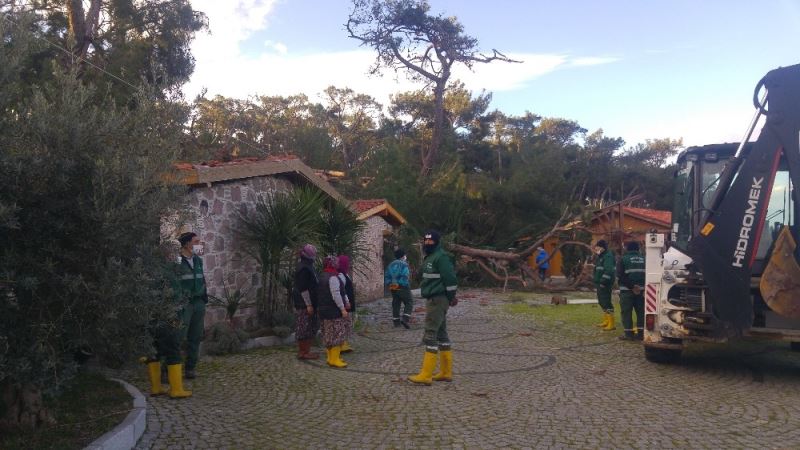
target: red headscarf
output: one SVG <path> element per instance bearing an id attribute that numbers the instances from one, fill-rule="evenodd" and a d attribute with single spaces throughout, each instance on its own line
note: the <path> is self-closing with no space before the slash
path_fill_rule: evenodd
<path id="1" fill-rule="evenodd" d="M 329 255 L 324 258 L 323 263 L 323 271 L 328 273 L 337 274 L 338 270 L 339 262 L 337 256 Z"/>

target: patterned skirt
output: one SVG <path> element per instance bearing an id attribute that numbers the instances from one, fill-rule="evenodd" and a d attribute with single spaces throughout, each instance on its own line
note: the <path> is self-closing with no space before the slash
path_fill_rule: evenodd
<path id="1" fill-rule="evenodd" d="M 316 315 L 309 316 L 305 309 L 294 309 L 295 323 L 295 339 L 298 341 L 310 339 L 314 338 L 319 328 Z"/>
<path id="2" fill-rule="evenodd" d="M 322 322 L 323 345 L 326 347 L 331 347 L 341 345 L 347 339 L 351 329 L 351 323 L 349 318 L 336 318 L 338 319 L 324 320 Z"/>

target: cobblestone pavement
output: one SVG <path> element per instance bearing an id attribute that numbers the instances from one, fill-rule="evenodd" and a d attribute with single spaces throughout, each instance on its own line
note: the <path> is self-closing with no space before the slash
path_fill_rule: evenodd
<path id="1" fill-rule="evenodd" d="M 421 321 L 424 313 L 416 310 L 412 330 L 392 328 L 388 315 L 389 303 L 383 300 L 366 306 L 367 330 L 352 341 L 356 352 L 344 356 L 348 369 L 330 369 L 322 361 L 304 362 L 295 359 L 294 348 L 262 349 L 225 357 L 203 358 L 195 381 L 188 383 L 195 395 L 187 400 L 149 399 L 147 430 L 138 448 L 615 448 L 800 448 L 800 361 L 788 350 L 765 363 L 755 354 L 688 357 L 679 365 L 655 365 L 645 361 L 639 344 L 618 341 L 615 336 L 590 328 L 537 323 L 536 319 L 508 315 L 502 310 L 503 294 L 472 290 L 462 295 L 460 304 L 449 311 L 448 324 L 454 347 L 454 381 L 428 387 L 411 385 L 403 379 L 418 370 L 423 356 Z M 144 378 L 135 381 L 145 389 Z"/>

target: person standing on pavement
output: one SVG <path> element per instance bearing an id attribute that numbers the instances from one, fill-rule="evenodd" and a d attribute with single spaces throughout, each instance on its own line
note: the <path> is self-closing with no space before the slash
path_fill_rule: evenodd
<path id="1" fill-rule="evenodd" d="M 630 241 L 626 246 L 626 251 L 620 259 L 617 268 L 617 274 L 619 282 L 621 319 L 625 333 L 620 337 L 621 340 L 643 339 L 644 305 L 643 289 L 645 280 L 645 259 L 639 252 L 639 243 Z M 634 331 L 632 316 L 634 310 L 636 315 L 636 327 Z"/>
<path id="2" fill-rule="evenodd" d="M 182 318 L 180 313 L 176 311 L 165 318 L 155 316 L 152 330 L 153 342 L 156 351 L 155 355 L 141 358 L 140 361 L 146 364 L 151 387 L 151 396 L 167 394 L 172 398 L 185 398 L 191 396 L 192 392 L 183 389 L 181 346 L 182 332 Z M 168 282 L 172 289 L 173 295 L 181 290 L 179 284 L 172 271 L 167 271 Z M 162 379 L 162 360 L 166 363 L 168 378 L 171 374 L 172 379 L 167 378 L 169 389 L 163 386 Z M 169 368 L 176 365 L 174 369 Z"/>
<path id="3" fill-rule="evenodd" d="M 310 244 L 305 244 L 300 251 L 300 257 L 295 271 L 292 289 L 292 298 L 295 320 L 295 337 L 298 347 L 297 359 L 311 360 L 318 359 L 319 355 L 310 351 L 311 345 L 319 327 L 316 314 L 317 304 L 317 298 L 318 278 L 314 268 L 314 262 L 316 258 L 316 248 Z"/>
<path id="4" fill-rule="evenodd" d="M 190 380 L 196 377 L 195 371 L 199 357 L 199 348 L 204 332 L 204 321 L 206 305 L 208 298 L 203 270 L 203 262 L 200 256 L 203 251 L 203 247 L 198 236 L 192 232 L 186 232 L 179 236 L 178 241 L 181 245 L 180 252 L 176 268 L 180 296 L 184 303 L 182 319 L 187 346 L 185 369 L 185 377 Z M 173 376 L 168 372 L 170 382 Z"/>
<path id="5" fill-rule="evenodd" d="M 347 367 L 347 363 L 341 359 L 341 350 L 349 332 L 350 326 L 348 309 L 350 305 L 345 302 L 346 296 L 345 289 L 338 276 L 338 257 L 329 254 L 323 261 L 324 268 L 319 281 L 318 289 L 319 315 L 322 321 L 322 327 L 323 343 L 327 350 L 327 364 L 332 367 L 341 368 Z"/>
<path id="6" fill-rule="evenodd" d="M 598 302 L 604 314 L 603 321 L 597 325 L 605 331 L 615 330 L 614 310 L 611 298 L 611 294 L 615 278 L 615 258 L 613 253 L 608 248 L 608 243 L 604 240 L 599 240 L 594 248 L 596 254 L 593 281 L 596 287 L 597 296 Z"/>
<path id="7" fill-rule="evenodd" d="M 538 268 L 539 276 L 543 283 L 546 277 L 546 273 L 549 268 L 549 256 L 545 249 L 541 245 L 537 249 L 537 254 L 535 260 Z"/>
<path id="8" fill-rule="evenodd" d="M 419 373 L 408 377 L 409 381 L 418 384 L 431 385 L 433 381 L 452 381 L 452 349 L 446 326 L 446 315 L 449 307 L 457 305 L 458 301 L 456 296 L 457 286 L 457 280 L 453 264 L 449 255 L 444 252 L 440 245 L 440 234 L 435 231 L 429 231 L 424 234 L 423 248 L 425 255 L 422 266 L 421 294 L 426 300 L 426 307 L 425 328 L 423 340 L 425 350 L 422 367 Z M 439 356 L 440 370 L 438 374 L 433 374 L 437 360 L 437 352 Z"/>
<path id="9" fill-rule="evenodd" d="M 343 353 L 352 352 L 353 348 L 350 346 L 349 341 L 352 337 L 354 332 L 356 304 L 355 303 L 355 297 L 353 281 L 350 275 L 350 258 L 346 255 L 338 255 L 338 262 L 339 265 L 338 270 L 339 272 L 338 276 L 341 283 L 343 283 L 346 297 L 345 298 L 345 303 L 349 305 L 348 312 L 350 326 L 347 338 L 342 345 L 341 352 Z"/>
<path id="10" fill-rule="evenodd" d="M 384 285 L 389 287 L 392 297 L 392 315 L 394 327 L 404 326 L 406 329 L 410 329 L 410 321 L 413 308 L 413 298 L 410 289 L 410 271 L 404 250 L 398 248 L 394 253 L 395 260 L 390 263 L 386 270 L 384 278 Z M 403 307 L 402 319 L 400 312 L 401 303 Z"/>

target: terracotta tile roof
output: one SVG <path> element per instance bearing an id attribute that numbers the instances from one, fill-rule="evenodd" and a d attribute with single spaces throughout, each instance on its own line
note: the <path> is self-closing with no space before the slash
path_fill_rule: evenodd
<path id="1" fill-rule="evenodd" d="M 364 200 L 356 200 L 352 201 L 351 206 L 355 211 L 359 214 L 384 204 L 388 202 L 384 199 L 366 199 Z"/>
<path id="2" fill-rule="evenodd" d="M 671 211 L 659 210 L 640 208 L 628 207 L 624 207 L 625 213 L 630 213 L 636 215 L 658 222 L 660 222 L 669 226 L 671 223 Z"/>

